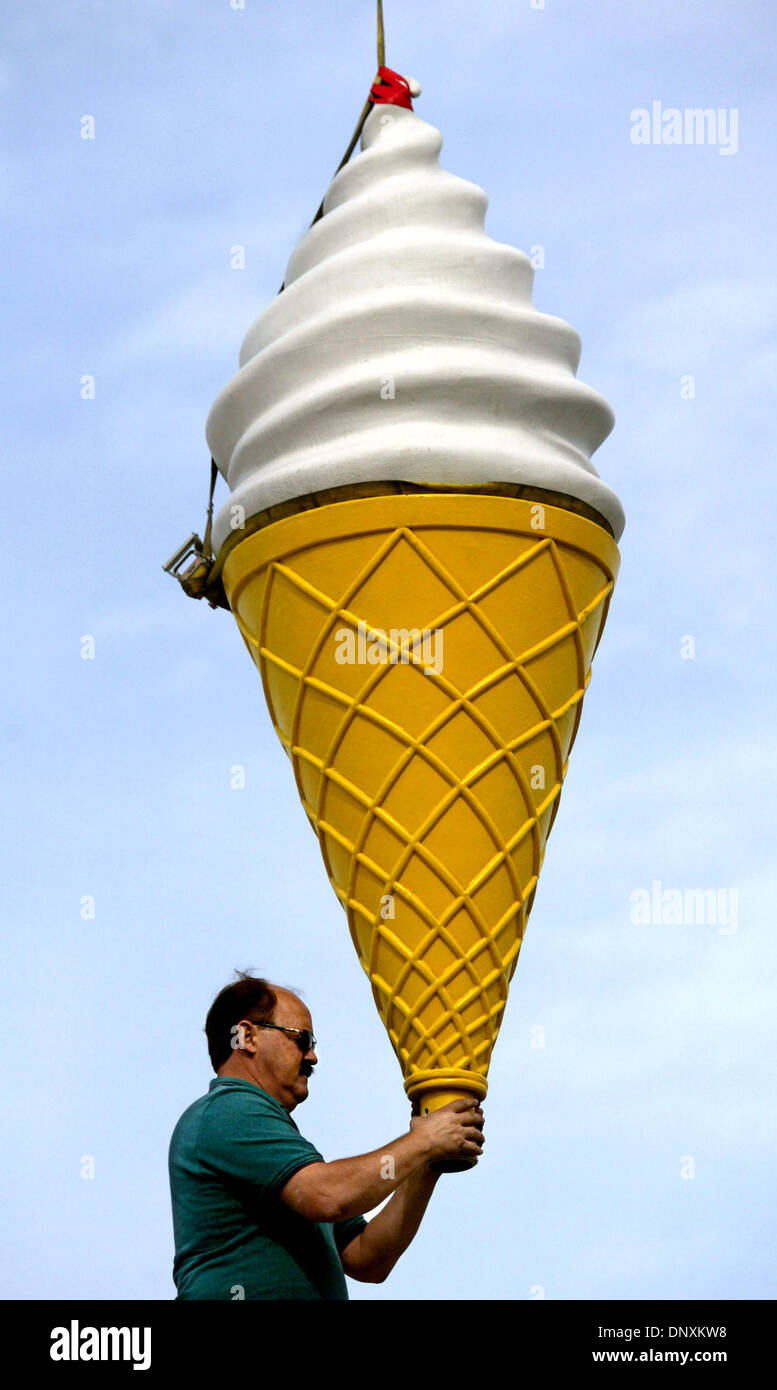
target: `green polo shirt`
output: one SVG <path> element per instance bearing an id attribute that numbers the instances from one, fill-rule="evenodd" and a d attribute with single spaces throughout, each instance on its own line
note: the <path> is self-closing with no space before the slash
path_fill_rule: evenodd
<path id="1" fill-rule="evenodd" d="M 194 1102 L 180 1118 L 173 1133 L 168 1154 L 175 1243 L 173 1274 L 178 1299 L 235 1300 L 344 1300 L 349 1297 L 339 1254 L 368 1224 L 361 1216 L 332 1224 L 310 1222 L 280 1200 L 277 1194 L 297 1171 L 308 1164 L 323 1161 L 321 1154 L 301 1135 L 289 1112 L 273 1097 L 248 1080 L 218 1076 L 210 1082 L 208 1093 Z"/>

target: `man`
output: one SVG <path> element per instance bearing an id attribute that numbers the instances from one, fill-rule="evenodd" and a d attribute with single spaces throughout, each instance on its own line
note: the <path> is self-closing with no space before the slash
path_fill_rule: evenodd
<path id="1" fill-rule="evenodd" d="M 238 980 L 218 993 L 204 1025 L 215 1076 L 207 1093 L 188 1108 L 177 1123 L 170 1143 L 169 1166 L 176 1250 L 173 1272 L 179 1299 L 326 1300 L 348 1298 L 344 1273 L 363 1282 L 383 1282 L 415 1235 L 438 1178 L 428 1168 L 432 1160 L 480 1156 L 483 1142 L 483 1113 L 474 1101 L 457 1101 L 425 1117 L 413 1117 L 408 1133 L 367 1154 L 328 1162 L 300 1133 L 290 1113 L 307 1098 L 309 1078 L 317 1061 L 310 1011 L 294 993 L 238 971 Z M 391 1194 L 391 1199 L 368 1224 L 362 1216 Z"/>

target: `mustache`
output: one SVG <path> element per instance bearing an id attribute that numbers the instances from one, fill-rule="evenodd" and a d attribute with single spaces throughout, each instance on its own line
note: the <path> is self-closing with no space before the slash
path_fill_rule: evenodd
<path id="1" fill-rule="evenodd" d="M 314 1064 L 304 1061 L 300 1065 L 300 1074 L 308 1077 L 312 1076 L 314 1069 Z"/>

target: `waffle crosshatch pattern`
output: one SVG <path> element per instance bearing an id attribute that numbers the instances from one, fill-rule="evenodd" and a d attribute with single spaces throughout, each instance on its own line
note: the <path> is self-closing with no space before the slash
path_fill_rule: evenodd
<path id="1" fill-rule="evenodd" d="M 618 566 L 617 546 L 604 529 L 572 512 L 515 499 L 458 493 L 363 498 L 301 513 L 266 527 L 237 544 L 224 565 L 224 584 L 248 649 L 259 669 L 273 724 L 292 762 L 301 800 L 316 832 L 332 886 L 347 912 L 350 932 L 412 1097 L 432 1090 L 485 1095 L 487 1072 L 532 903 Z"/>

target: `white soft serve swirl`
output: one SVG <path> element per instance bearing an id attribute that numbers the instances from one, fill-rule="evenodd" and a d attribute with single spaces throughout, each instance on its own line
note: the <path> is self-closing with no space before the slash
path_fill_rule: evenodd
<path id="1" fill-rule="evenodd" d="M 490 238 L 483 228 L 488 198 L 480 188 L 439 168 L 441 134 L 407 108 L 376 105 L 364 125 L 361 152 L 334 177 L 324 202 L 325 215 L 307 232 L 290 258 L 284 289 L 249 329 L 240 352 L 240 370 L 216 399 L 207 422 L 208 445 L 233 494 L 215 518 L 213 537 L 216 550 L 231 532 L 235 503 L 243 507 L 245 519 L 272 505 L 313 492 L 350 483 L 396 480 L 469 485 L 498 482 L 529 485 L 562 493 L 589 504 L 609 521 L 618 540 L 625 521 L 617 495 L 602 483 L 589 458 L 613 428 L 613 413 L 604 398 L 574 377 L 581 351 L 579 336 L 565 321 L 539 312 L 530 301 L 534 270 L 524 253 Z"/>

